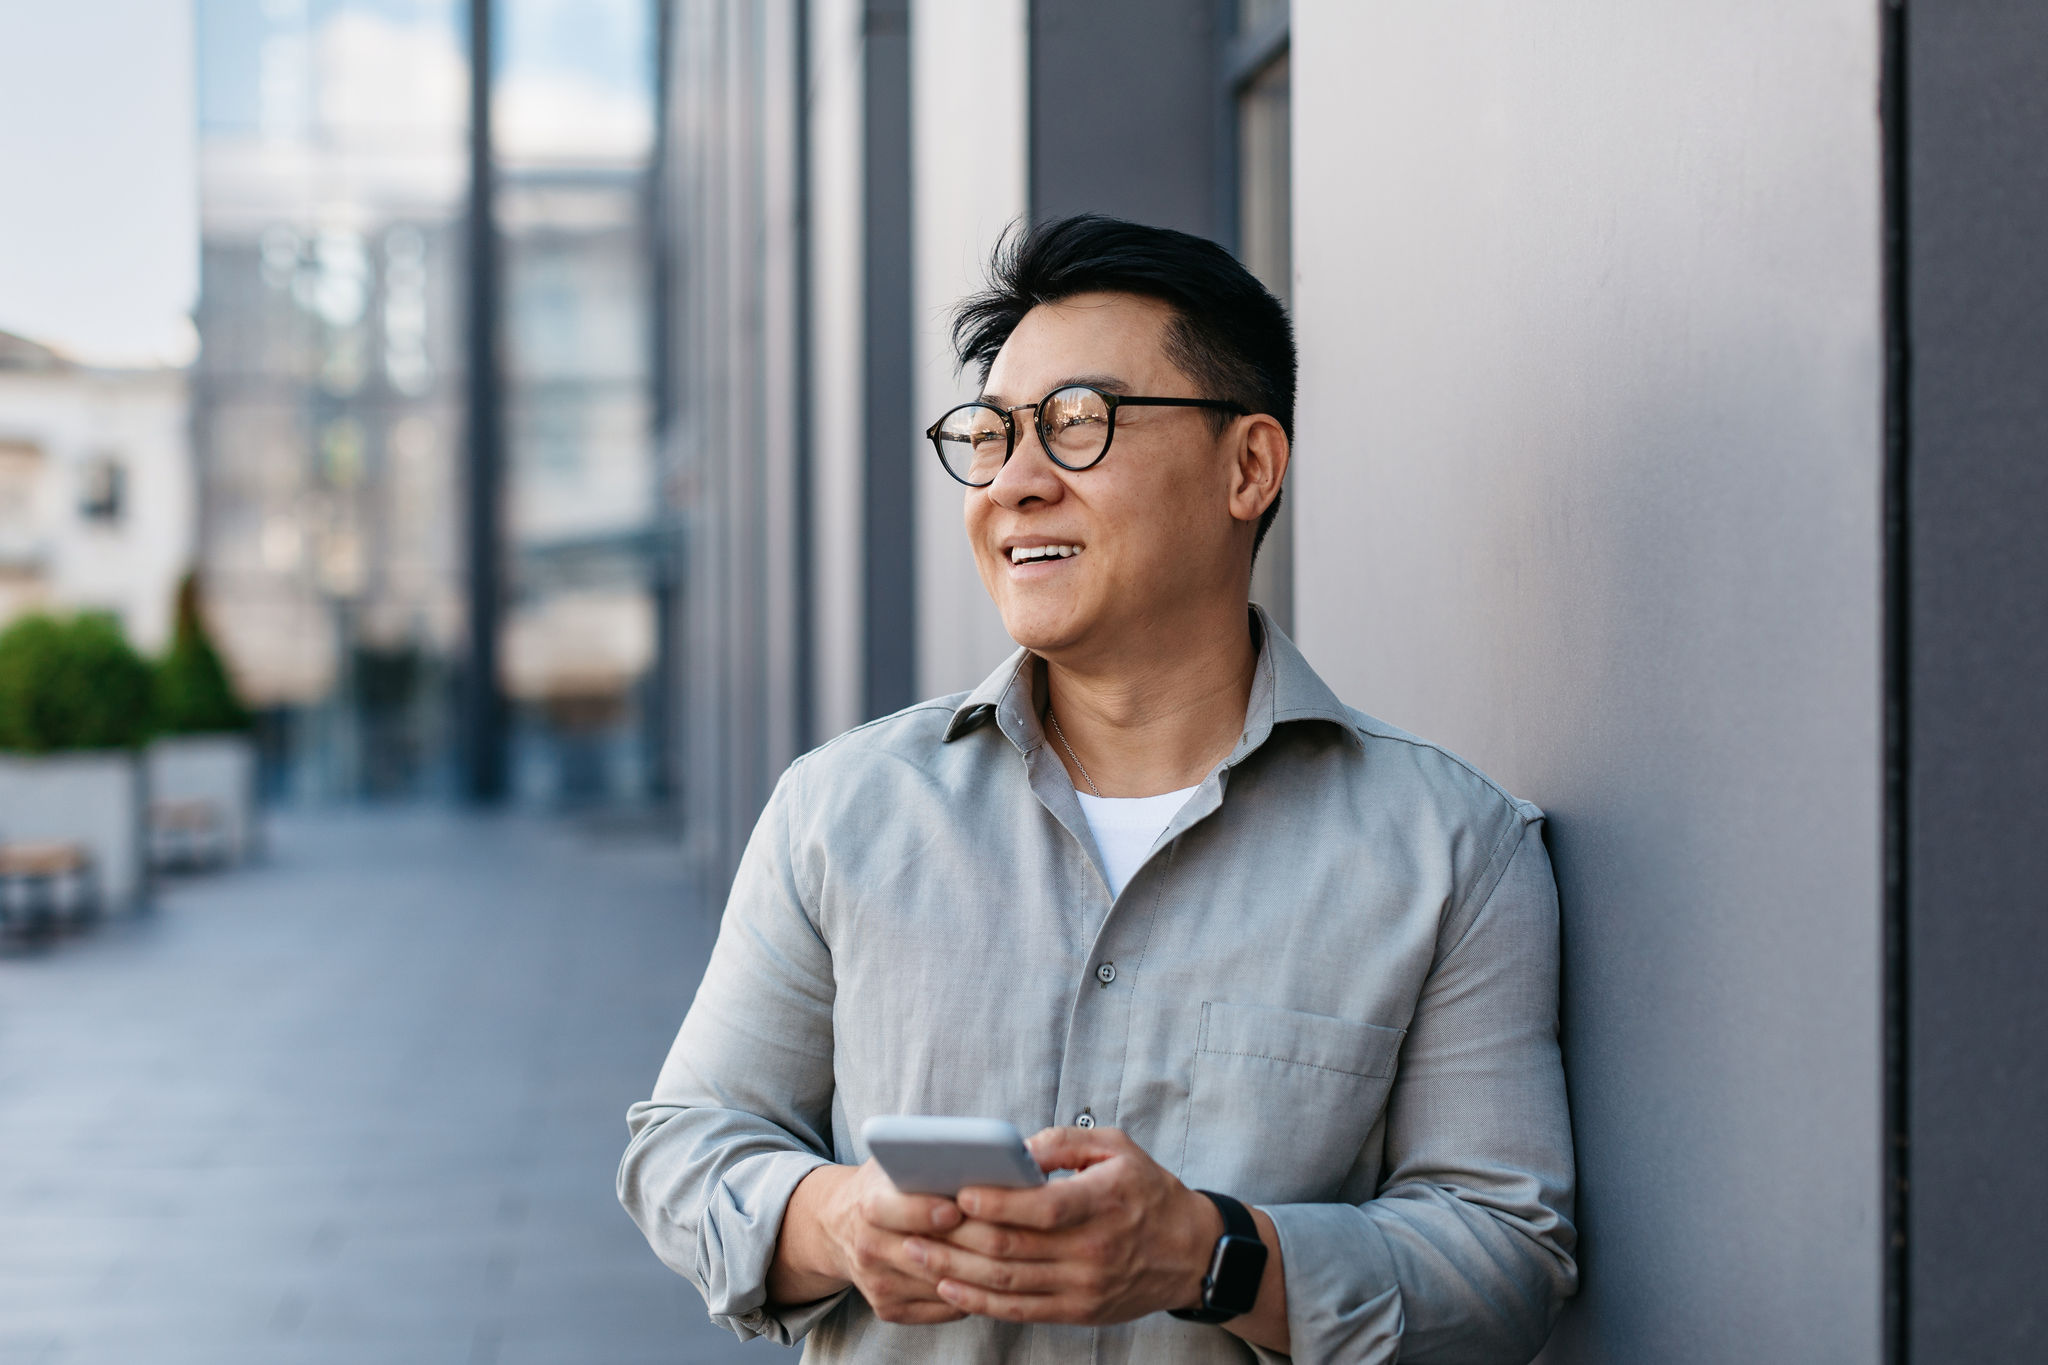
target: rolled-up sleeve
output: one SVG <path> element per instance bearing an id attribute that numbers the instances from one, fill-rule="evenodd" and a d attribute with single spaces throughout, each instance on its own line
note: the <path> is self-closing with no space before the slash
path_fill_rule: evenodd
<path id="1" fill-rule="evenodd" d="M 1576 1289 L 1573 1153 L 1557 1034 L 1558 924 L 1555 884 L 1542 838 L 1541 814 L 1524 805 L 1521 819 L 1502 833 L 1483 873 L 1444 921 L 1437 956 L 1417 1004 L 1386 1111 L 1385 1179 L 1368 1203 L 1267 1206 L 1281 1240 L 1293 1354 L 1310 1361 L 1525 1362 L 1539 1351 L 1564 1301 Z"/>
<path id="2" fill-rule="evenodd" d="M 629 1143 L 616 1180 L 620 1200 L 662 1260 L 698 1287 L 714 1320 L 745 1338 L 764 1336 L 788 1345 L 808 1332 L 844 1295 L 786 1309 L 767 1304 L 767 1279 L 790 1194 L 809 1172 L 831 1160 L 834 983 L 830 951 L 806 909 L 804 888 L 791 851 L 791 806 L 801 779 L 799 763 L 778 784 L 746 848 L 706 973 L 649 1098 L 628 1110 Z"/>

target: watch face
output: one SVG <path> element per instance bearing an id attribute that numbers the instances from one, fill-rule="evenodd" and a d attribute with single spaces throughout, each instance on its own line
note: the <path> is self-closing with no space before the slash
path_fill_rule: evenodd
<path id="1" fill-rule="evenodd" d="M 1267 1257 L 1267 1247 L 1258 1239 L 1226 1235 L 1219 1240 L 1214 1254 L 1205 1306 L 1235 1315 L 1250 1312 L 1255 1305 Z"/>

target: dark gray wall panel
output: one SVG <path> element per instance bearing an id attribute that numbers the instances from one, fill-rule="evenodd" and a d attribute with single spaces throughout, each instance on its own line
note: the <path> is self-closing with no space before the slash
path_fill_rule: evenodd
<path id="1" fill-rule="evenodd" d="M 1908 714 L 1909 1328 L 1914 1363 L 2048 1360 L 2048 1290 L 2042 1289 L 2042 1229 L 2048 1210 L 2048 798 L 2048 298 L 2048 8 L 2029 0 L 1906 8 L 1907 321 L 1910 350 Z"/>
<path id="2" fill-rule="evenodd" d="M 911 86 L 908 0 L 871 0 L 864 9 L 863 96 L 864 401 L 866 441 L 863 538 L 864 570 L 864 705 L 868 716 L 883 715 L 916 701 L 915 547 L 913 465 L 915 426 L 911 405 L 914 386 L 912 307 Z"/>
<path id="3" fill-rule="evenodd" d="M 1426 6 L 1295 0 L 1296 316 L 1302 351 L 1297 480 L 1297 618 L 1302 646 L 1347 700 L 1456 749 L 1547 810 L 1564 911 L 1564 1041 L 1581 1175 L 1584 1283 L 1544 1359 L 1634 1365 L 1871 1363 L 1882 1358 L 1882 298 L 1878 6 L 1872 2 L 1442 0 Z"/>
<path id="4" fill-rule="evenodd" d="M 1223 229 L 1217 220 L 1218 48 L 1211 0 L 1034 0 L 1031 6 L 1030 137 L 1030 213 L 1037 220 L 1084 212 L 1101 213 L 1214 237 Z"/>

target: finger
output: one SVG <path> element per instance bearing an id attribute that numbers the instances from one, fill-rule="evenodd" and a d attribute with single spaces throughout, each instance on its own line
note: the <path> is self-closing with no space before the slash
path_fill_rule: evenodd
<path id="1" fill-rule="evenodd" d="M 909 1238 L 906 1247 L 911 1259 L 922 1267 L 935 1281 L 956 1280 L 998 1292 L 1024 1294 L 1045 1294 L 1071 1287 L 1075 1272 L 1071 1262 L 1005 1260 L 986 1256 L 950 1244 Z"/>
<path id="2" fill-rule="evenodd" d="M 1063 1242 L 1067 1234 L 1042 1232 L 1032 1229 L 989 1222 L 970 1218 L 953 1231 L 933 1238 L 986 1256 L 1011 1260 L 1056 1260 L 1070 1253 Z"/>
<path id="3" fill-rule="evenodd" d="M 939 1291 L 946 1301 L 973 1315 L 1017 1322 L 1079 1322 L 1084 1320 L 1079 1305 L 1064 1295 L 1005 1294 L 953 1280 L 940 1282 Z"/>
<path id="4" fill-rule="evenodd" d="M 1066 1126 L 1043 1129 L 1027 1140 L 1027 1147 L 1043 1170 L 1080 1170 L 1101 1161 L 1136 1150 L 1136 1144 L 1121 1130 L 1106 1128 L 1085 1128 Z"/>
<path id="5" fill-rule="evenodd" d="M 920 1233 L 945 1232 L 957 1227 L 962 1220 L 961 1210 L 953 1200 L 937 1196 L 905 1194 L 886 1184 L 878 1184 L 864 1193 L 861 1203 L 862 1217 L 875 1226 L 899 1233 Z"/>
<path id="6" fill-rule="evenodd" d="M 908 1239 L 885 1229 L 868 1226 L 857 1230 L 850 1247 L 853 1278 L 864 1294 L 873 1289 L 893 1298 L 913 1297 L 932 1298 L 937 1275 L 927 1273 L 910 1255 L 906 1246 Z"/>
<path id="7" fill-rule="evenodd" d="M 879 1273 L 890 1281 L 893 1291 L 904 1296 L 927 1299 L 935 1297 L 935 1287 L 939 1276 L 926 1270 L 923 1263 L 914 1256 L 910 1249 L 910 1238 L 899 1239 L 889 1248 L 883 1265 L 877 1268 Z"/>
<path id="8" fill-rule="evenodd" d="M 894 1272 L 886 1272 L 868 1278 L 865 1283 L 855 1283 L 865 1297 L 871 1294 L 883 1300 L 897 1304 L 944 1304 L 937 1291 L 937 1275 L 925 1276 L 920 1272 L 916 1275 Z"/>
<path id="9" fill-rule="evenodd" d="M 984 1221 L 1046 1231 L 1075 1226 L 1091 1217 L 1101 1193 L 1098 1182 L 1084 1183 L 1078 1178 L 1026 1190 L 974 1187 L 962 1189 L 957 1201 L 961 1212 Z"/>

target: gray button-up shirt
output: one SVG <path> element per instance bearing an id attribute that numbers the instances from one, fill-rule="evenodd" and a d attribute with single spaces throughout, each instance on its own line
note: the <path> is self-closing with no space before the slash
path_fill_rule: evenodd
<path id="1" fill-rule="evenodd" d="M 618 1194 L 659 1255 L 700 1289 L 714 1318 L 743 1335 L 807 1341 L 807 1360 L 1216 1362 L 1279 1359 L 1223 1331 L 1158 1314 L 1110 1328 L 1017 1325 L 976 1318 L 937 1327 L 885 1324 L 852 1292 L 805 1306 L 769 1306 L 764 1287 L 790 1191 L 816 1165 L 865 1159 L 856 1135 L 868 1116 L 900 1113 L 1007 1117 L 1024 1131 L 1084 1121 L 1121 1128 L 1188 1185 L 1230 1193 L 1270 1214 L 1283 1250 L 1292 1350 L 1301 1361 L 1523 1361 L 1536 1352 L 1575 1281 L 1572 1153 L 1556 1030 L 1557 912 L 1539 813 L 1451 754 L 1343 705 L 1261 612 L 1262 642 L 1241 742 L 1198 788 L 1114 901 L 1070 780 L 1039 727 L 1043 664 L 1021 650 L 971 694 L 924 703 L 842 735 L 789 767 L 747 846 L 708 970 L 649 1100 L 632 1106 Z"/>

